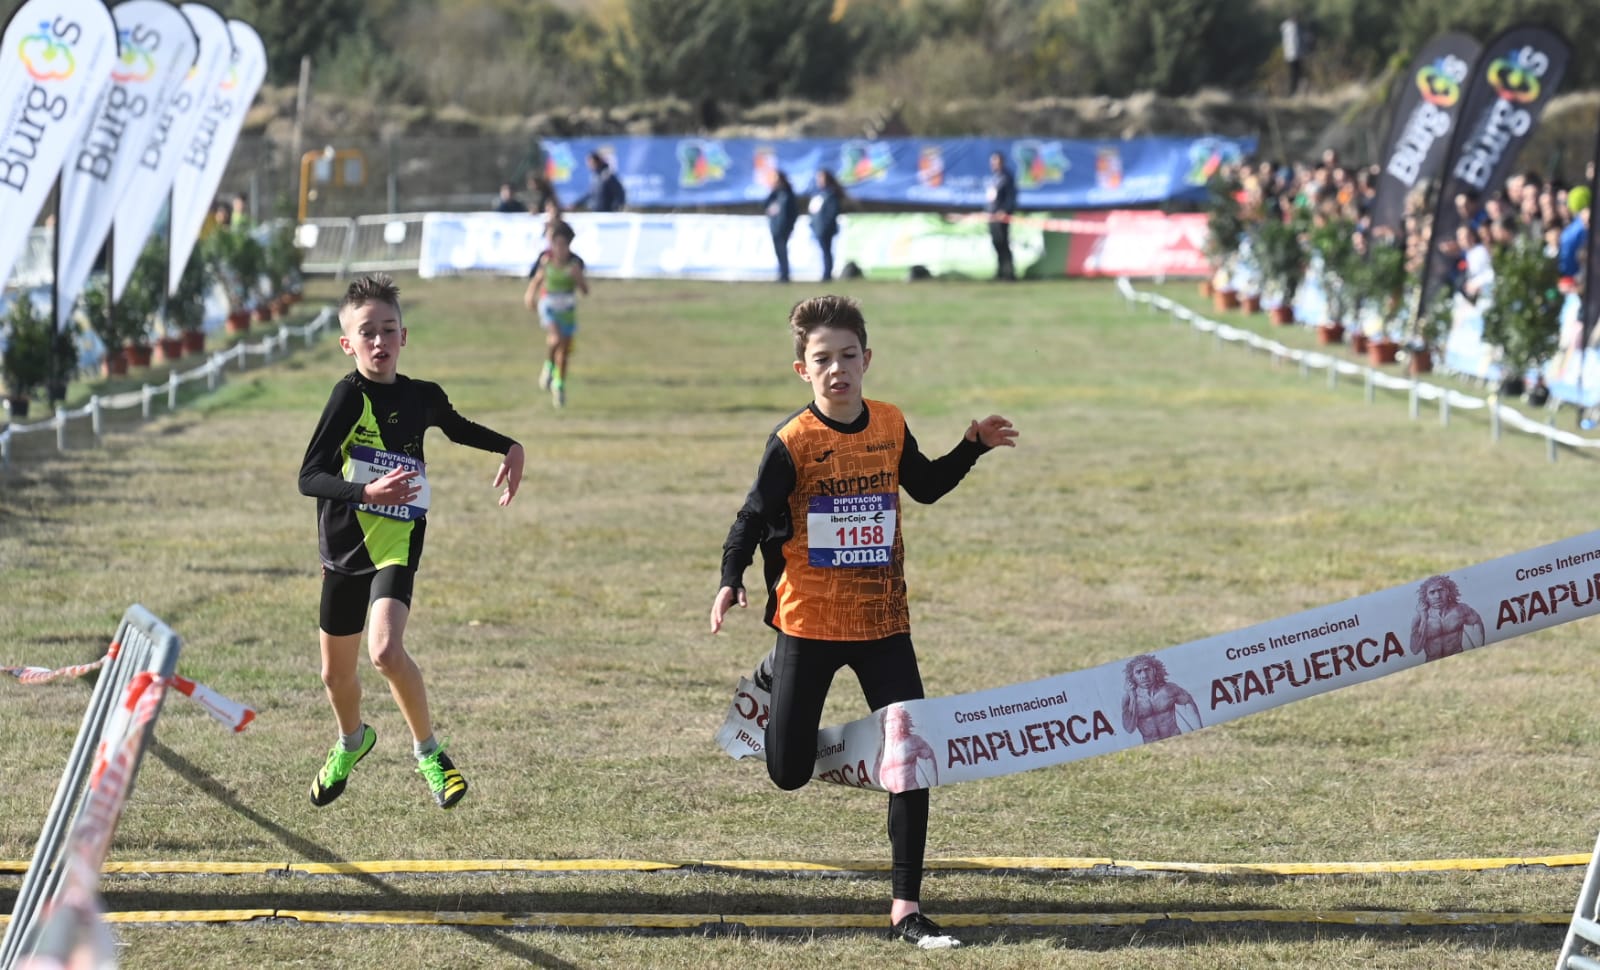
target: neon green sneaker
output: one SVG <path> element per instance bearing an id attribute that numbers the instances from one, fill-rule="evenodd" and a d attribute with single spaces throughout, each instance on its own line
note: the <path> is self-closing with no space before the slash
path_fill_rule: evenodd
<path id="1" fill-rule="evenodd" d="M 330 804 L 343 793 L 350 771 L 374 748 L 377 737 L 375 730 L 369 725 L 363 725 L 363 736 L 361 746 L 354 752 L 345 751 L 341 744 L 336 742 L 330 750 L 324 765 L 313 782 L 310 791 L 310 801 L 315 806 L 320 807 Z"/>
<path id="2" fill-rule="evenodd" d="M 418 762 L 417 772 L 425 778 L 439 807 L 447 810 L 453 807 L 466 793 L 468 785 L 461 773 L 446 754 L 442 745 L 432 753 Z"/>

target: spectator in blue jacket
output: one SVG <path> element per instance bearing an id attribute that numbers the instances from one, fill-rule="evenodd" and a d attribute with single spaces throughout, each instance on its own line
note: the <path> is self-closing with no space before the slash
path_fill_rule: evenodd
<path id="1" fill-rule="evenodd" d="M 790 278 L 788 251 L 789 240 L 798 217 L 798 205 L 794 190 L 787 174 L 780 170 L 775 175 L 773 186 L 764 204 L 778 264 L 779 282 L 788 282 Z"/>
<path id="2" fill-rule="evenodd" d="M 626 193 L 623 185 L 605 157 L 598 151 L 591 151 L 586 159 L 593 176 L 590 191 L 579 199 L 575 205 L 597 212 L 610 212 L 621 211 L 626 204 Z"/>
<path id="3" fill-rule="evenodd" d="M 844 190 L 832 170 L 819 169 L 816 174 L 817 192 L 811 198 L 809 205 L 810 220 L 812 232 L 820 248 L 823 266 L 822 281 L 832 279 L 833 265 L 832 244 L 838 230 L 838 219 L 844 203 Z"/>
<path id="4" fill-rule="evenodd" d="M 1585 257 L 1589 231 L 1590 189 L 1580 185 L 1568 191 L 1565 204 L 1572 215 L 1572 221 L 1563 229 L 1559 238 L 1557 255 L 1558 271 L 1562 292 L 1575 292 L 1578 278 L 1584 270 L 1583 261 Z"/>

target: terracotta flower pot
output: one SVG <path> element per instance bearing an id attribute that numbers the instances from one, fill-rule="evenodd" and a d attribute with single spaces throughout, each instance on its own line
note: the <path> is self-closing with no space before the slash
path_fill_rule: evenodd
<path id="1" fill-rule="evenodd" d="M 1229 289 L 1220 289 L 1213 292 L 1213 299 L 1215 308 L 1220 311 L 1235 309 L 1239 307 L 1239 297 L 1236 291 Z"/>
<path id="2" fill-rule="evenodd" d="M 1334 322 L 1320 324 L 1317 329 L 1317 342 L 1322 345 L 1336 345 L 1343 341 L 1345 328 L 1342 324 Z"/>
<path id="3" fill-rule="evenodd" d="M 184 352 L 189 353 L 202 353 L 205 348 L 206 336 L 204 330 L 184 330 L 180 337 Z"/>
<path id="4" fill-rule="evenodd" d="M 230 333 L 243 333 L 249 330 L 251 322 L 251 313 L 247 310 L 237 310 L 230 313 L 227 319 L 227 328 Z"/>
<path id="5" fill-rule="evenodd" d="M 1283 305 L 1270 309 L 1269 314 L 1271 322 L 1275 325 L 1284 326 L 1294 324 L 1294 312 L 1292 307 L 1288 305 Z"/>
<path id="6" fill-rule="evenodd" d="M 272 318 L 272 308 L 269 302 L 262 302 L 257 304 L 254 310 L 254 319 L 258 322 L 269 322 Z"/>
<path id="7" fill-rule="evenodd" d="M 1394 363 L 1397 358 L 1399 344 L 1393 340 L 1381 339 L 1371 341 L 1368 347 L 1368 354 L 1369 362 L 1376 366 Z"/>
<path id="8" fill-rule="evenodd" d="M 1213 291 L 1212 282 L 1208 279 L 1204 279 L 1199 282 L 1198 287 L 1200 295 L 1205 298 L 1211 297 Z"/>
<path id="9" fill-rule="evenodd" d="M 102 360 L 102 375 L 108 377 L 121 376 L 127 374 L 129 366 L 127 354 L 123 348 L 108 348 Z"/>
<path id="10" fill-rule="evenodd" d="M 149 367 L 152 361 L 153 349 L 150 344 L 139 342 L 127 344 L 126 353 L 128 362 L 131 367 Z"/>
<path id="11" fill-rule="evenodd" d="M 174 362 L 180 359 L 184 353 L 183 342 L 180 336 L 163 336 L 157 342 L 157 350 L 163 362 Z"/>
<path id="12" fill-rule="evenodd" d="M 1350 345 L 1353 352 L 1360 355 L 1366 354 L 1370 341 L 1367 335 L 1363 332 L 1357 330 L 1350 336 Z"/>
<path id="13" fill-rule="evenodd" d="M 1427 347 L 1411 351 L 1407 362 L 1408 374 L 1417 375 L 1432 372 L 1432 365 L 1431 352 Z"/>
<path id="14" fill-rule="evenodd" d="M 1261 302 L 1259 294 L 1249 294 L 1241 298 L 1241 305 L 1244 312 L 1252 314 L 1261 312 Z"/>

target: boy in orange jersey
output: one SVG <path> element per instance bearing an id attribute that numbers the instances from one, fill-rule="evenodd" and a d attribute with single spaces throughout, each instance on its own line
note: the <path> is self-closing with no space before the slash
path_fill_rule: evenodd
<path id="1" fill-rule="evenodd" d="M 765 621 L 777 630 L 777 643 L 757 677 L 763 682 L 770 671 L 771 706 L 763 744 L 770 778 L 785 791 L 801 788 L 812 776 L 822 709 L 835 672 L 845 666 L 853 668 L 871 710 L 925 696 L 909 629 L 898 499 L 901 487 L 917 502 L 932 503 L 955 487 L 983 453 L 997 446 L 1014 446 L 1017 433 L 1008 419 L 995 415 L 972 422 L 952 452 L 932 461 L 921 453 L 900 411 L 891 404 L 863 399 L 862 380 L 871 360 L 864 318 L 855 300 L 826 295 L 797 303 L 789 317 L 796 350 L 795 373 L 812 386 L 813 402 L 784 420 L 769 438 L 756 478 L 722 548 L 721 585 L 709 613 L 712 632 L 717 632 L 734 604 L 748 606 L 742 574 L 762 547 L 768 595 Z M 892 853 L 891 936 L 928 950 L 961 945 L 920 912 L 919 901 L 929 802 L 926 788 L 889 795 L 889 830 Z"/>

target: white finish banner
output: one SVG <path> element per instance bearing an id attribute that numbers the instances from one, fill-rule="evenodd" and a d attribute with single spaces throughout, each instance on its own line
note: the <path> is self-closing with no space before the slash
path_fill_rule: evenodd
<path id="1" fill-rule="evenodd" d="M 109 84 L 117 52 L 116 27 L 102 0 L 28 0 L 14 12 L 0 41 L 0 286 L 8 279 L 61 166 L 101 94 Z"/>
<path id="2" fill-rule="evenodd" d="M 585 261 L 586 274 L 599 278 L 672 278 L 761 281 L 777 279 L 777 260 L 766 216 L 686 213 L 577 213 L 562 215 L 576 232 L 571 249 Z M 423 222 L 419 273 L 424 279 L 473 271 L 526 277 L 544 246 L 542 215 L 485 213 L 427 213 Z M 788 250 L 792 275 L 795 280 L 820 279 L 822 257 L 804 216 L 790 235 Z"/>
<path id="3" fill-rule="evenodd" d="M 820 731 L 814 778 L 839 784 L 896 792 L 997 776 L 1084 759 L 1197 730 L 1600 612 L 1600 533 L 1596 532 L 1247 628 L 1085 670 L 979 692 L 889 705 L 865 718 Z M 741 682 L 716 741 L 734 758 L 760 757 L 770 697 L 746 679 Z"/>
<path id="4" fill-rule="evenodd" d="M 226 21 L 208 7 L 192 2 L 179 8 L 199 45 L 195 61 L 160 112 L 160 119 L 138 155 L 135 171 L 115 207 L 111 268 L 113 298 L 120 300 L 138 258 L 171 191 L 180 163 L 210 104 L 210 93 L 219 87 L 232 59 L 232 43 Z"/>
<path id="5" fill-rule="evenodd" d="M 233 43 L 232 60 L 219 85 L 212 89 L 199 124 L 183 152 L 173 186 L 168 293 L 174 293 L 210 208 L 248 111 L 267 73 L 267 54 L 257 31 L 243 21 L 231 20 L 226 24 Z M 185 13 L 199 4 L 184 4 Z"/>
<path id="6" fill-rule="evenodd" d="M 125 0 L 112 11 L 121 44 L 120 56 L 111 73 L 111 82 L 95 105 L 95 110 L 69 155 L 62 171 L 60 217 L 58 225 L 59 263 L 57 291 L 57 327 L 63 326 L 106 238 L 118 203 L 139 170 L 139 156 L 155 133 L 166 106 L 195 62 L 198 41 L 186 18 L 168 0 Z"/>

